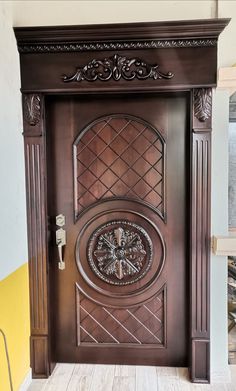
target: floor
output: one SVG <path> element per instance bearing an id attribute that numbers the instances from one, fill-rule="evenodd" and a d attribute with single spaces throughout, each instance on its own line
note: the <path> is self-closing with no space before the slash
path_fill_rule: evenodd
<path id="1" fill-rule="evenodd" d="M 52 376 L 46 380 L 34 380 L 27 391 L 155 391 L 195 391 L 199 390 L 228 391 L 236 391 L 236 366 L 231 366 L 232 380 L 230 384 L 222 384 L 218 383 L 214 385 L 194 385 L 190 383 L 187 378 L 187 368 L 147 367 L 104 365 L 70 364 L 58 364 Z"/>

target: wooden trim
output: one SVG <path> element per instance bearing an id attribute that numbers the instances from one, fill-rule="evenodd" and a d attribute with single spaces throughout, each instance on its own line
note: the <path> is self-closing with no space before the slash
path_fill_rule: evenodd
<path id="1" fill-rule="evenodd" d="M 217 38 L 222 31 L 229 23 L 230 18 L 208 19 L 173 21 L 138 23 L 123 23 L 100 25 L 64 26 L 40 27 L 15 27 L 14 30 L 17 37 L 18 46 L 31 43 L 35 45 L 43 44 L 58 43 L 65 42 L 63 43 L 84 42 L 82 41 L 90 42 L 120 40 L 157 39 L 163 39 L 168 40 L 172 39 L 211 38 Z"/>
<path id="2" fill-rule="evenodd" d="M 190 330 L 192 342 L 191 347 L 191 380 L 194 382 L 210 382 L 210 367 L 209 348 L 204 348 L 204 344 L 210 345 L 210 217 L 211 195 L 211 95 L 211 89 L 201 89 L 197 91 L 193 89 L 193 114 L 192 118 L 193 130 L 191 138 L 191 227 L 190 280 L 190 295 L 191 299 L 190 312 L 191 316 L 190 321 Z M 202 102 L 202 110 L 204 113 L 204 105 L 208 104 L 208 116 L 203 120 L 197 114 L 195 109 L 196 105 L 196 100 L 200 96 L 204 97 L 208 94 L 209 99 L 204 98 Z M 205 372 L 201 366 L 204 361 Z M 200 366 L 201 370 L 197 367 Z"/>
<path id="3" fill-rule="evenodd" d="M 47 198 L 46 175 L 46 130 L 44 118 L 44 92 L 57 94 L 66 93 L 108 93 L 137 91 L 142 92 L 180 90 L 192 90 L 191 116 L 192 120 L 190 148 L 191 194 L 190 214 L 191 218 L 189 228 L 191 242 L 190 251 L 190 334 L 189 338 L 190 358 L 189 366 L 192 382 L 210 383 L 210 226 L 210 195 L 211 173 L 210 161 L 211 147 L 211 88 L 215 83 L 217 46 L 204 47 L 205 39 L 217 39 L 219 34 L 228 23 L 229 19 L 149 23 L 121 25 L 20 28 L 15 29 L 19 50 L 22 44 L 37 47 L 38 54 L 21 52 L 21 64 L 22 86 L 23 98 L 25 152 L 29 258 L 30 287 L 31 335 L 31 364 L 34 377 L 48 377 L 52 367 L 50 344 L 49 296 L 47 244 Z M 142 83 L 134 81 L 119 82 L 115 81 L 104 85 L 101 81 L 94 88 L 87 81 L 82 86 L 75 82 L 72 88 L 66 88 L 67 84 L 62 82 L 61 75 L 66 71 L 70 71 L 89 60 L 88 53 L 79 54 L 65 53 L 47 54 L 47 45 L 69 43 L 80 43 L 84 41 L 89 45 L 96 41 L 112 42 L 125 41 L 130 42 L 149 39 L 165 40 L 164 49 L 157 50 L 140 48 L 140 56 L 146 60 L 166 65 L 167 59 L 175 65 L 175 70 L 178 74 L 176 84 L 170 85 L 170 80 L 163 79 L 159 81 L 147 80 Z M 180 49 L 177 57 L 175 48 L 166 49 L 170 39 L 174 40 L 181 39 L 189 40 L 188 46 Z M 200 47 L 191 46 L 192 39 L 199 39 Z M 200 68 L 196 67 L 196 61 L 199 61 Z M 118 51 L 122 56 L 122 48 Z M 46 45 L 41 54 L 41 48 Z"/>
<path id="4" fill-rule="evenodd" d="M 23 94 L 23 101 L 24 141 L 25 149 L 25 161 L 26 183 L 27 205 L 28 239 L 29 268 L 30 288 L 30 308 L 31 330 L 31 361 L 33 377 L 47 377 L 49 374 L 49 352 L 48 348 L 49 320 L 48 314 L 49 308 L 48 304 L 47 249 L 47 200 L 46 177 L 46 144 L 44 124 L 44 97 L 39 94 Z"/>
<path id="5" fill-rule="evenodd" d="M 236 256 L 236 236 L 232 234 L 232 236 L 213 236 L 212 241 L 212 248 L 213 252 L 215 255 L 224 256 Z"/>

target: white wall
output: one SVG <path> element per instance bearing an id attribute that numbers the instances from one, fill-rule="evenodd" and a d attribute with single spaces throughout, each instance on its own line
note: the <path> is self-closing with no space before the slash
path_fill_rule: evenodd
<path id="1" fill-rule="evenodd" d="M 211 0 L 199 1 L 189 1 L 185 0 L 173 1 L 127 1 L 13 1 L 13 25 L 18 26 L 51 25 L 127 22 L 185 19 L 210 18 L 216 16 L 216 2 Z M 9 81 L 3 80 L 4 86 L 11 81 L 12 89 L 5 99 L 5 94 L 1 98 L 5 104 L 5 109 L 11 110 L 12 114 L 3 113 L 6 117 L 3 123 L 8 126 L 2 130 L 8 135 L 3 149 L 4 162 L 10 162 L 10 173 L 14 181 L 8 180 L 9 169 L 2 173 L 4 180 L 7 184 L 4 192 L 3 206 L 8 201 L 9 209 L 3 211 L 5 229 L 9 226 L 4 235 L 7 239 L 4 245 L 5 251 L 5 259 L 10 253 L 15 260 L 15 249 L 9 248 L 13 237 L 18 238 L 19 234 L 14 231 L 12 236 L 10 231 L 17 226 L 15 217 L 16 205 L 20 216 L 20 233 L 23 237 L 19 238 L 18 245 L 18 253 L 25 255 L 24 194 L 23 188 L 22 143 L 20 134 L 21 124 L 19 117 L 19 82 L 18 78 L 19 70 L 16 51 L 12 34 L 8 26 L 3 30 L 8 43 L 1 46 L 3 66 L 6 69 Z M 228 109 L 228 95 L 226 91 L 217 91 L 214 95 L 214 105 L 212 175 L 212 234 L 227 234 L 227 172 L 228 166 L 227 162 Z M 211 268 L 211 327 L 212 341 L 211 350 L 213 375 L 227 372 L 227 315 L 226 311 L 227 295 L 226 287 L 227 265 L 225 258 L 212 257 Z M 229 66 L 236 62 L 236 1 L 219 0 L 219 17 L 233 17 L 230 25 L 221 36 L 219 44 L 219 66 Z M 11 124 L 11 132 L 9 132 L 9 124 Z M 10 95 L 14 97 L 13 104 Z M 0 164 L 3 158 L 0 154 Z"/>
<path id="2" fill-rule="evenodd" d="M 0 105 L 0 133 L 1 137 L 0 144 L 0 184 L 1 188 L 0 193 L 0 280 L 15 270 L 28 260 L 27 251 L 26 228 L 25 195 L 24 170 L 23 148 L 21 106 L 19 65 L 19 57 L 17 51 L 15 39 L 12 27 L 11 2 L 0 2 Z"/>
<path id="3" fill-rule="evenodd" d="M 113 0 L 107 1 L 47 1 L 14 1 L 14 26 L 50 25 L 85 24 L 131 22 L 181 19 L 196 18 L 210 18 L 214 16 L 215 12 L 215 0 L 210 0 L 199 1 L 193 0 L 181 0 L 175 1 L 171 0 L 137 1 L 132 1 L 128 0 L 118 1 Z"/>
<path id="4" fill-rule="evenodd" d="M 229 96 L 228 91 L 223 91 L 216 90 L 213 96 L 213 122 L 212 145 L 212 216 L 211 220 L 212 224 L 212 234 L 224 236 L 228 234 L 228 136 L 229 114 Z M 211 260 L 211 354 L 212 374 L 214 379 L 225 375 L 227 376 L 228 347 L 227 319 L 227 261 L 226 257 L 221 257 L 212 255 Z"/>

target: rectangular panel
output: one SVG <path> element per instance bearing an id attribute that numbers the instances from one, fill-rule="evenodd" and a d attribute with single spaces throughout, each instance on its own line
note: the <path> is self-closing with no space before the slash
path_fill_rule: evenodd
<path id="1" fill-rule="evenodd" d="M 46 336 L 32 336 L 31 339 L 31 364 L 33 373 L 33 377 L 38 378 L 47 378 L 49 375 L 48 349 L 48 337 Z"/>
<path id="2" fill-rule="evenodd" d="M 210 344 L 209 340 L 198 339 L 194 339 L 192 342 L 192 371 L 191 376 L 193 381 L 197 383 L 208 383 L 210 378 L 209 364 L 210 348 Z"/>
<path id="3" fill-rule="evenodd" d="M 165 309 L 166 305 L 165 288 L 155 297 L 147 303 L 131 308 L 110 308 L 98 305 L 87 298 L 81 293 L 77 286 L 77 327 L 78 345 L 106 346 L 107 344 L 115 346 L 119 345 L 123 346 L 127 344 L 135 346 L 151 345 L 155 347 L 163 347 L 165 344 Z"/>
<path id="4" fill-rule="evenodd" d="M 191 270 L 192 278 L 192 304 L 191 308 L 192 318 L 192 336 L 195 337 L 209 336 L 209 295 L 210 283 L 209 279 L 210 257 L 210 173 L 210 166 L 211 140 L 209 132 L 205 133 L 193 133 L 193 158 L 192 181 L 192 266 Z"/>

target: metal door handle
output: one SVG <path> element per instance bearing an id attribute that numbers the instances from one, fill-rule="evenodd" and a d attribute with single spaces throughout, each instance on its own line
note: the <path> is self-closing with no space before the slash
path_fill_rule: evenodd
<path id="1" fill-rule="evenodd" d="M 58 248 L 58 257 L 59 255 L 58 267 L 60 270 L 64 270 L 65 268 L 65 263 L 63 259 L 63 252 L 62 247 L 66 245 L 66 231 L 62 228 L 60 228 L 56 230 L 56 244 Z M 56 218 L 56 224 L 61 227 L 65 224 L 65 217 L 62 215 L 58 215 Z M 63 220 L 62 218 L 63 216 Z"/>
<path id="2" fill-rule="evenodd" d="M 65 268 L 65 262 L 63 261 L 62 252 L 62 247 L 63 247 L 61 243 L 58 242 L 57 244 L 58 248 L 58 252 L 59 258 L 58 267 L 60 270 L 64 270 Z"/>

